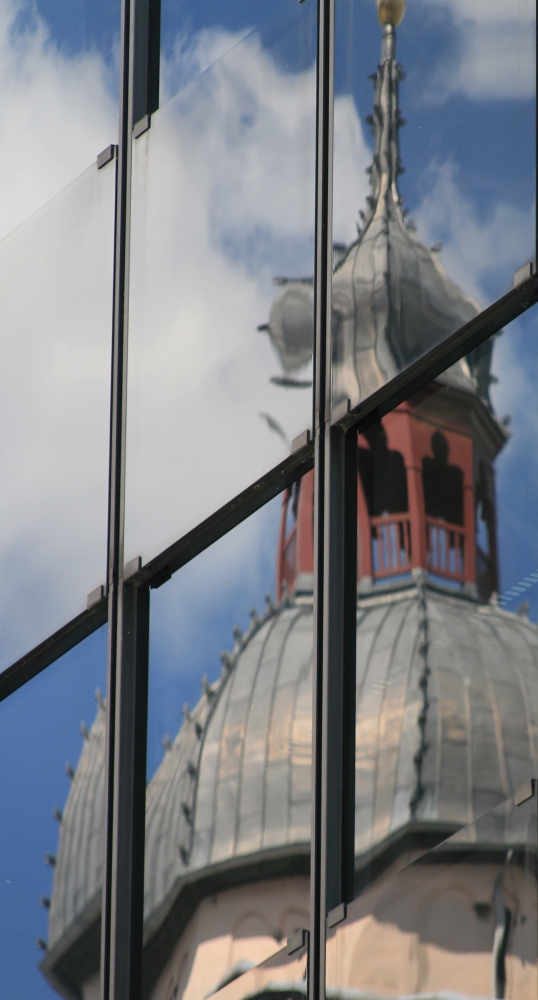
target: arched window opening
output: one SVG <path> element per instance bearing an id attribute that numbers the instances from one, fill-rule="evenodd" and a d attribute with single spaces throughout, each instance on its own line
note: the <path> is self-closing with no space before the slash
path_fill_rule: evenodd
<path id="1" fill-rule="evenodd" d="M 361 485 L 367 507 L 370 523 L 371 564 L 373 578 L 382 578 L 410 572 L 411 563 L 411 550 L 407 476 L 404 459 L 400 451 L 389 449 L 386 431 L 380 423 L 363 434 L 370 448 L 358 447 L 358 466 Z"/>
<path id="2" fill-rule="evenodd" d="M 460 581 L 464 579 L 465 558 L 464 543 L 464 526 L 463 470 L 449 463 L 449 445 L 444 435 L 438 430 L 432 434 L 431 443 L 433 457 L 427 456 L 422 459 L 422 475 L 427 537 L 428 567 L 431 572 L 446 578 Z"/>

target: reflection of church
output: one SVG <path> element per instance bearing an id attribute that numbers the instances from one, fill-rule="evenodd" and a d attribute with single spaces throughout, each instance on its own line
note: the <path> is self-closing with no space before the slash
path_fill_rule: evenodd
<path id="1" fill-rule="evenodd" d="M 356 889 L 375 893 L 404 864 L 500 804 L 537 771 L 538 756 L 538 628 L 523 615 L 509 614 L 498 606 L 494 460 L 507 439 L 488 397 L 490 352 L 479 349 L 358 438 L 359 526 L 357 632 Z M 169 747 L 147 790 L 144 994 L 160 1000 L 200 1000 L 276 950 L 279 943 L 308 921 L 309 899 L 313 531 L 313 476 L 311 472 L 284 497 L 278 554 L 276 607 L 271 601 L 243 635 L 236 629 L 234 651 L 222 656 L 222 678 L 209 685 Z M 385 23 L 373 118 L 375 145 L 371 196 L 357 242 L 340 253 L 334 279 L 337 391 L 358 399 L 476 312 L 476 305 L 445 276 L 436 253 L 421 244 L 405 221 L 397 188 L 400 71 L 394 56 L 394 25 Z M 536 897 L 521 905 L 517 889 L 523 870 L 509 825 L 500 824 L 489 848 L 478 839 L 469 863 L 447 870 L 427 899 L 428 916 L 417 929 L 402 930 L 396 908 L 378 936 L 372 930 L 363 978 L 339 984 L 357 996 L 428 994 L 446 989 L 477 996 L 529 996 L 536 973 Z M 101 704 L 79 761 L 61 822 L 43 974 L 64 997 L 98 998 L 100 907 L 103 844 L 105 707 Z M 286 284 L 278 304 L 280 350 L 287 354 L 285 371 L 307 325 L 297 306 L 310 301 L 307 289 Z M 420 895 L 420 867 L 406 875 L 408 892 Z M 356 940 L 367 931 L 361 917 L 356 926 Z"/>

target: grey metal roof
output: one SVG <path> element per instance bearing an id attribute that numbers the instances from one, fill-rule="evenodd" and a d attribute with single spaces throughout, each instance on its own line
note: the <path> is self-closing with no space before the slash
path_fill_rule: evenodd
<path id="1" fill-rule="evenodd" d="M 372 124 L 375 140 L 373 161 L 370 169 L 371 191 L 365 212 L 359 212 L 361 223 L 356 241 L 347 247 L 335 246 L 335 266 L 332 285 L 333 331 L 333 401 L 336 405 L 348 397 L 354 406 L 478 314 L 481 306 L 446 275 L 439 258 L 439 247 L 430 249 L 417 238 L 413 223 L 406 220 L 397 179 L 402 170 L 399 145 L 399 129 L 403 123 L 399 107 L 399 82 L 403 73 L 395 58 L 395 33 L 392 24 L 384 25 L 381 59 L 376 78 Z M 269 323 L 259 328 L 268 332 L 286 373 L 295 372 L 309 360 L 312 350 L 314 323 L 313 282 L 309 279 L 279 279 L 275 281 L 284 287 L 273 303 Z M 488 399 L 491 344 L 456 362 L 439 381 Z"/>
<path id="2" fill-rule="evenodd" d="M 466 825 L 505 799 L 538 769 L 538 628 L 523 617 L 420 582 L 360 598 L 357 622 L 356 854 L 360 855 L 409 823 Z M 175 740 L 148 787 L 145 908 L 147 932 L 151 934 L 182 884 L 225 862 L 239 867 L 265 852 L 309 843 L 310 827 L 312 606 L 288 601 L 253 622 L 247 635 L 238 638 L 233 654 L 224 657 L 223 676 L 213 685 L 207 685 L 196 709 L 188 714 Z M 104 712 L 100 710 L 78 764 L 62 825 L 50 918 L 50 945 L 54 944 L 95 896 L 100 886 L 103 807 Z"/>
<path id="3" fill-rule="evenodd" d="M 96 718 L 84 743 L 61 821 L 59 843 L 54 874 L 54 883 L 49 916 L 49 949 L 53 948 L 67 929 L 76 922 L 100 894 L 102 881 L 104 821 L 105 805 L 105 773 L 104 769 L 106 717 L 104 703 L 98 695 L 98 708 Z"/>

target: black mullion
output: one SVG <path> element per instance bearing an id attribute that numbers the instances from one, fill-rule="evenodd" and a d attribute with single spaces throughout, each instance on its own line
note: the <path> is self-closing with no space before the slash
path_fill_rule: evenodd
<path id="1" fill-rule="evenodd" d="M 313 416 L 315 461 L 314 509 L 313 697 L 312 706 L 312 797 L 310 939 L 309 959 L 311 1000 L 322 1000 L 325 994 L 326 840 L 324 809 L 326 803 L 325 740 L 326 678 L 327 657 L 326 642 L 326 588 L 327 560 L 330 556 L 328 522 L 335 512 L 332 504 L 327 508 L 326 484 L 331 465 L 330 393 L 331 350 L 332 211 L 333 110 L 334 104 L 334 0 L 318 0 L 316 166 L 315 232 L 316 236 L 314 289 L 315 309 L 314 336 L 314 411 Z"/>

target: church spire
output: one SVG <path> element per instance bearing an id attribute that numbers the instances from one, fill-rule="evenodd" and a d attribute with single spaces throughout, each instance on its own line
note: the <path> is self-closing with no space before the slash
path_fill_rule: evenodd
<path id="1" fill-rule="evenodd" d="M 372 191 L 368 199 L 367 213 L 360 214 L 366 228 L 375 216 L 387 216 L 394 209 L 402 222 L 401 211 L 402 199 L 398 190 L 398 175 L 403 172 L 399 150 L 399 129 L 404 123 L 399 107 L 399 84 L 404 75 L 401 67 L 395 60 L 396 38 L 396 26 L 401 22 L 405 9 L 404 0 L 378 0 L 378 15 L 383 27 L 381 61 L 375 76 L 375 93 L 373 113 L 366 121 L 373 128 L 375 140 L 373 163 L 369 169 Z"/>

